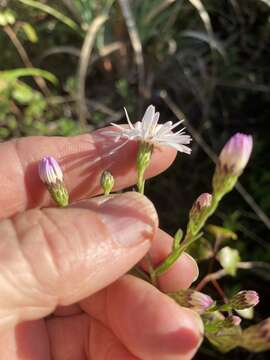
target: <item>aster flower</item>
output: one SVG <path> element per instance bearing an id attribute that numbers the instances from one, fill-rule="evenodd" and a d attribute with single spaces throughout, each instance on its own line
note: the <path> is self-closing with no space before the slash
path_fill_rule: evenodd
<path id="1" fill-rule="evenodd" d="M 129 127 L 127 128 L 117 124 L 110 123 L 120 131 L 115 133 L 114 131 L 106 132 L 117 139 L 124 138 L 130 140 L 137 140 L 141 142 L 145 142 L 153 145 L 157 144 L 166 146 L 171 147 L 175 149 L 180 152 L 183 152 L 189 154 L 191 153 L 191 149 L 185 145 L 189 144 L 192 138 L 184 133 L 184 128 L 174 133 L 171 131 L 181 124 L 184 120 L 177 122 L 174 124 L 170 121 L 163 124 L 158 124 L 160 113 L 155 111 L 155 107 L 153 105 L 149 105 L 141 121 L 137 122 L 133 125 L 125 108 L 124 109 Z"/>
<path id="2" fill-rule="evenodd" d="M 150 105 L 147 109 L 141 121 L 137 122 L 133 125 L 129 118 L 127 111 L 124 108 L 128 124 L 128 128 L 114 123 L 111 124 L 120 131 L 107 131 L 107 134 L 113 137 L 118 141 L 121 137 L 126 140 L 121 147 L 128 141 L 135 140 L 139 142 L 139 146 L 136 163 L 137 167 L 137 186 L 140 193 L 144 193 L 144 186 L 145 182 L 144 177 L 145 170 L 149 166 L 154 145 L 158 145 L 167 146 L 175 149 L 180 152 L 191 154 L 191 149 L 185 145 L 191 143 L 191 136 L 184 134 L 184 128 L 175 132 L 171 131 L 183 122 L 183 120 L 174 124 L 170 121 L 163 124 L 158 124 L 160 113 L 156 112 L 154 106 Z"/>
<path id="3" fill-rule="evenodd" d="M 69 201 L 69 196 L 68 192 L 64 183 L 63 173 L 59 164 L 52 156 L 46 156 L 40 160 L 38 168 L 39 175 L 41 180 L 47 187 L 47 188 L 55 202 L 60 206 L 63 207 L 67 206 Z"/>

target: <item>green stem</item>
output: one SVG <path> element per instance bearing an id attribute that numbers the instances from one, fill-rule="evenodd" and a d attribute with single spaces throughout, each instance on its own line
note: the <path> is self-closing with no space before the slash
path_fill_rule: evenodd
<path id="1" fill-rule="evenodd" d="M 167 271 L 177 260 L 188 247 L 196 240 L 200 237 L 201 237 L 202 233 L 198 234 L 198 235 L 191 238 L 184 244 L 175 250 L 155 269 L 155 272 L 156 276 L 159 276 Z"/>
<path id="2" fill-rule="evenodd" d="M 157 281 L 156 272 L 154 268 L 153 269 L 152 261 L 151 257 L 149 253 L 147 253 L 145 257 L 147 262 L 149 274 L 151 279 L 151 283 L 155 286 L 157 287 Z"/>
<path id="3" fill-rule="evenodd" d="M 137 182 L 138 192 L 142 194 L 144 194 L 144 188 L 145 184 L 144 175 L 144 171 L 140 171 L 142 172 L 138 173 L 138 177 Z"/>
<path id="4" fill-rule="evenodd" d="M 151 280 L 149 276 L 144 271 L 140 269 L 138 265 L 134 266 L 129 272 L 130 274 L 135 276 L 148 282 L 151 283 Z"/>

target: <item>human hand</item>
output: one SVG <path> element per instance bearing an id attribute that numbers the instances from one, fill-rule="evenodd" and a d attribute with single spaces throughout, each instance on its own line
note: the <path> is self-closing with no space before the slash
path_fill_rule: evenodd
<path id="1" fill-rule="evenodd" d="M 131 142 L 111 156 L 105 157 L 116 146 L 104 136 L 102 130 L 89 135 L 67 138 L 30 137 L 0 144 L 0 345 L 0 360 L 90 359 L 97 360 L 172 360 L 191 359 L 201 341 L 202 326 L 198 315 L 189 310 L 181 308 L 164 294 L 146 282 L 126 274 L 150 249 L 154 262 L 158 263 L 169 253 L 172 241 L 171 237 L 159 229 L 157 215 L 151 201 L 135 192 L 86 200 L 80 200 L 98 194 L 100 173 L 109 167 L 115 178 L 117 189 L 125 188 L 135 183 L 136 175 L 135 164 L 136 144 Z M 37 163 L 44 155 L 51 155 L 59 160 L 65 174 L 65 181 L 70 192 L 73 205 L 64 209 L 54 208 L 48 195 L 38 176 Z M 167 273 L 160 277 L 159 286 L 162 291 L 173 291 L 190 286 L 198 272 L 196 263 L 185 253 Z M 156 149 L 146 176 L 153 176 L 165 170 L 175 158 L 175 152 L 170 149 Z"/>

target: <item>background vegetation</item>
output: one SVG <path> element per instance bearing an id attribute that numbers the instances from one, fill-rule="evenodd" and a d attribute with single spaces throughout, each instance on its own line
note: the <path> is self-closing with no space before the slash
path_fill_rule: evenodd
<path id="1" fill-rule="evenodd" d="M 237 241 L 227 240 L 227 244 L 239 249 L 243 260 L 268 262 L 270 258 L 268 237 L 269 229 L 270 197 L 269 186 L 270 181 L 269 152 L 270 84 L 269 48 L 270 24 L 270 0 L 262 0 L 59 0 L 55 1 L 13 0 L 0 0 L 0 137 L 3 141 L 13 137 L 33 135 L 71 135 L 101 127 L 113 121 L 123 121 L 123 106 L 127 107 L 132 119 L 139 118 L 147 104 L 152 103 L 158 107 L 163 121 L 175 120 L 175 116 L 186 117 L 186 125 L 194 139 L 192 157 L 179 156 L 174 166 L 162 176 L 148 184 L 147 192 L 158 208 L 162 226 L 172 234 L 186 223 L 188 211 L 194 200 L 201 192 L 210 191 L 210 181 L 214 167 L 210 157 L 219 151 L 229 136 L 238 131 L 253 134 L 255 145 L 253 156 L 246 171 L 241 180 L 243 186 L 227 197 L 212 222 L 238 233 Z M 255 321 L 269 316 L 269 271 L 256 269 L 249 272 L 241 271 L 236 278 L 226 278 L 223 285 L 226 292 L 242 288 L 250 288 L 258 291 L 262 300 L 255 313 Z M 219 354 L 205 343 L 196 358 L 201 359 L 224 359 L 229 356 L 233 359 L 267 359 L 267 354 L 250 354 L 241 350 L 234 351 L 229 355 Z M 216 292 L 210 285 L 207 290 Z"/>

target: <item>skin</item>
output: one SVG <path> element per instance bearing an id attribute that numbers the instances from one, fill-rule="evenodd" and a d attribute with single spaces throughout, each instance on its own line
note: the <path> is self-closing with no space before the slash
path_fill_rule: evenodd
<path id="1" fill-rule="evenodd" d="M 189 287 L 198 275 L 198 269 L 194 260 L 185 253 L 170 270 L 159 279 L 159 290 L 147 283 L 126 273 L 150 251 L 156 265 L 170 252 L 172 241 L 170 236 L 158 228 L 158 219 L 154 206 L 146 197 L 134 192 L 105 197 L 89 198 L 100 193 L 99 178 L 103 170 L 109 169 L 115 177 L 115 190 L 123 189 L 134 184 L 136 180 L 135 162 L 137 145 L 131 142 L 109 156 L 107 155 L 117 146 L 102 130 L 91 134 L 68 138 L 29 137 L 0 144 L 0 352 L 0 360 L 82 360 L 88 359 L 95 360 L 187 360 L 193 357 L 202 339 L 203 328 L 199 317 L 191 311 L 180 307 L 161 291 L 173 291 Z M 72 204 L 69 208 L 61 209 L 55 207 L 38 175 L 37 164 L 44 155 L 51 155 L 59 161 L 64 172 L 66 185 L 70 191 Z M 152 177 L 164 171 L 173 161 L 176 155 L 172 149 L 156 148 L 146 175 Z M 144 260 L 139 264 L 145 269 Z"/>

